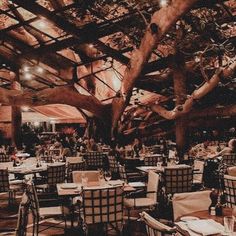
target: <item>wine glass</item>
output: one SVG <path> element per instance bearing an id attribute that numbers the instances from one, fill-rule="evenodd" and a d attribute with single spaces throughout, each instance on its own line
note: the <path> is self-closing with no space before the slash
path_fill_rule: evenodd
<path id="1" fill-rule="evenodd" d="M 105 171 L 105 172 L 104 176 L 106 181 L 109 182 L 110 181 L 112 176 L 111 177 L 111 172 L 109 171 Z"/>

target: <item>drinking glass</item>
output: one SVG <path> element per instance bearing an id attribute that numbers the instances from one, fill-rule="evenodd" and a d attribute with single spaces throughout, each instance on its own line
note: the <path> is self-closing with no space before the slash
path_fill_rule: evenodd
<path id="1" fill-rule="evenodd" d="M 234 225 L 235 217 L 233 216 L 225 216 L 224 219 L 224 223 L 225 231 L 227 234 L 228 232 L 230 236 L 233 232 L 234 230 Z"/>
<path id="2" fill-rule="evenodd" d="M 106 171 L 104 175 L 105 179 L 107 182 L 110 181 L 112 176 L 111 177 L 111 172 L 110 171 Z"/>

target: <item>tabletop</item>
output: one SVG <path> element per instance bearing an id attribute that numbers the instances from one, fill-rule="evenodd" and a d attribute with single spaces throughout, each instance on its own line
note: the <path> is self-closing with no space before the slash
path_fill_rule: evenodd
<path id="1" fill-rule="evenodd" d="M 208 211 L 208 210 L 192 212 L 193 213 L 189 213 L 186 215 L 182 215 L 184 216 L 178 217 L 178 219 L 176 221 L 179 227 L 179 225 L 180 221 L 181 223 L 181 218 L 184 217 L 189 216 L 194 217 L 198 217 L 196 218 L 202 219 L 213 220 L 221 224 L 222 225 L 224 225 L 224 217 L 227 216 L 232 216 L 232 208 L 230 208 L 226 207 L 228 208 L 223 208 L 223 212 L 222 216 L 218 216 L 210 215 Z M 236 223 L 234 226 L 234 231 L 236 231 Z"/>
<path id="2" fill-rule="evenodd" d="M 135 188 L 131 186 L 124 184 L 124 182 L 125 181 L 119 180 L 111 180 L 107 182 L 105 180 L 103 183 L 95 182 L 91 182 L 86 185 L 88 186 L 83 186 L 83 189 L 87 190 L 92 189 L 101 189 L 112 188 L 116 186 L 123 186 L 124 185 L 124 192 L 135 191 Z M 59 183 L 61 184 L 57 184 L 57 190 L 58 196 L 65 196 L 63 197 L 70 196 L 76 196 L 80 195 L 82 187 L 82 184 L 80 183 Z"/>

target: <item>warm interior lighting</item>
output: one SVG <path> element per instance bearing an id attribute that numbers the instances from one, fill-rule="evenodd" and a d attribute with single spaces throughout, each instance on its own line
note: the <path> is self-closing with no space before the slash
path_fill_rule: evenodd
<path id="1" fill-rule="evenodd" d="M 168 0 L 160 0 L 159 5 L 161 6 L 159 7 L 164 7 L 168 6 L 169 2 Z"/>
<path id="2" fill-rule="evenodd" d="M 30 69 L 28 65 L 27 67 L 26 64 L 23 68 L 24 73 L 25 72 L 29 72 Z"/>
<path id="3" fill-rule="evenodd" d="M 38 127 L 40 124 L 40 122 L 36 121 L 33 123 L 35 127 Z"/>
<path id="4" fill-rule="evenodd" d="M 24 78 L 28 80 L 32 78 L 32 75 L 29 73 L 25 73 L 24 76 Z"/>
<path id="5" fill-rule="evenodd" d="M 35 71 L 39 73 L 42 74 L 44 70 L 43 69 L 43 68 L 38 66 L 36 69 L 37 70 Z"/>
<path id="6" fill-rule="evenodd" d="M 25 112 L 29 111 L 29 107 L 25 106 L 24 106 L 20 108 L 22 109 L 21 110 Z"/>

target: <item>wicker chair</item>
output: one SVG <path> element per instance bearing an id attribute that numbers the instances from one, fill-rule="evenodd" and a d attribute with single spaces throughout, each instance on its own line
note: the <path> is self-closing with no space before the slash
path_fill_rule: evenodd
<path id="1" fill-rule="evenodd" d="M 117 232 L 121 232 L 118 227 L 118 223 L 123 221 L 123 190 L 121 186 L 117 187 L 102 189 L 96 189 L 84 190 L 82 194 L 83 202 L 83 212 L 84 222 L 88 229 L 90 225 L 102 224 L 106 226 L 110 224 Z"/>
<path id="2" fill-rule="evenodd" d="M 40 207 L 38 196 L 35 187 L 33 183 L 31 183 L 26 185 L 26 193 L 29 200 L 30 208 L 32 213 L 33 219 L 33 235 L 39 236 L 39 232 L 46 230 L 51 227 L 59 227 L 58 224 L 62 224 L 60 223 L 65 222 L 65 228 L 66 226 L 66 221 L 64 216 L 63 207 L 61 206 L 56 206 Z M 64 220 L 58 222 L 54 225 L 51 224 L 47 225 L 44 223 L 45 228 L 40 231 L 39 228 L 41 223 L 43 223 L 46 219 L 55 217 L 59 217 L 60 215 L 63 219 Z"/>
<path id="3" fill-rule="evenodd" d="M 44 155 L 46 156 L 42 156 L 41 159 L 43 161 L 47 163 L 53 163 L 53 160 L 52 155 Z"/>
<path id="4" fill-rule="evenodd" d="M 10 156 L 4 153 L 0 153 L 0 162 L 10 162 Z"/>
<path id="5" fill-rule="evenodd" d="M 227 206 L 232 208 L 232 207 L 236 205 L 236 178 L 235 176 L 225 175 L 224 178 L 224 192 L 226 200 Z"/>
<path id="6" fill-rule="evenodd" d="M 232 167 L 228 167 L 227 170 L 228 175 L 232 176 L 236 176 L 236 166 L 230 166 Z"/>
<path id="7" fill-rule="evenodd" d="M 88 182 L 99 182 L 100 172 L 98 171 L 90 171 L 92 170 L 88 171 L 87 170 L 85 171 L 73 171 L 72 174 L 73 182 L 76 183 L 82 183 L 82 179 L 83 175 L 87 178 Z"/>
<path id="8" fill-rule="evenodd" d="M 150 236 L 160 236 L 171 235 L 175 235 L 176 233 L 176 229 L 168 226 L 155 219 L 145 212 L 143 212 L 139 215 L 141 216 L 141 220 L 145 223 L 146 227 L 147 235 Z"/>
<path id="9" fill-rule="evenodd" d="M 193 170 L 191 166 L 185 166 L 187 165 L 179 166 L 181 165 L 174 167 L 166 167 L 164 171 L 164 180 L 165 192 L 166 194 L 170 194 L 179 193 L 188 192 L 192 191 L 193 179 Z"/>

